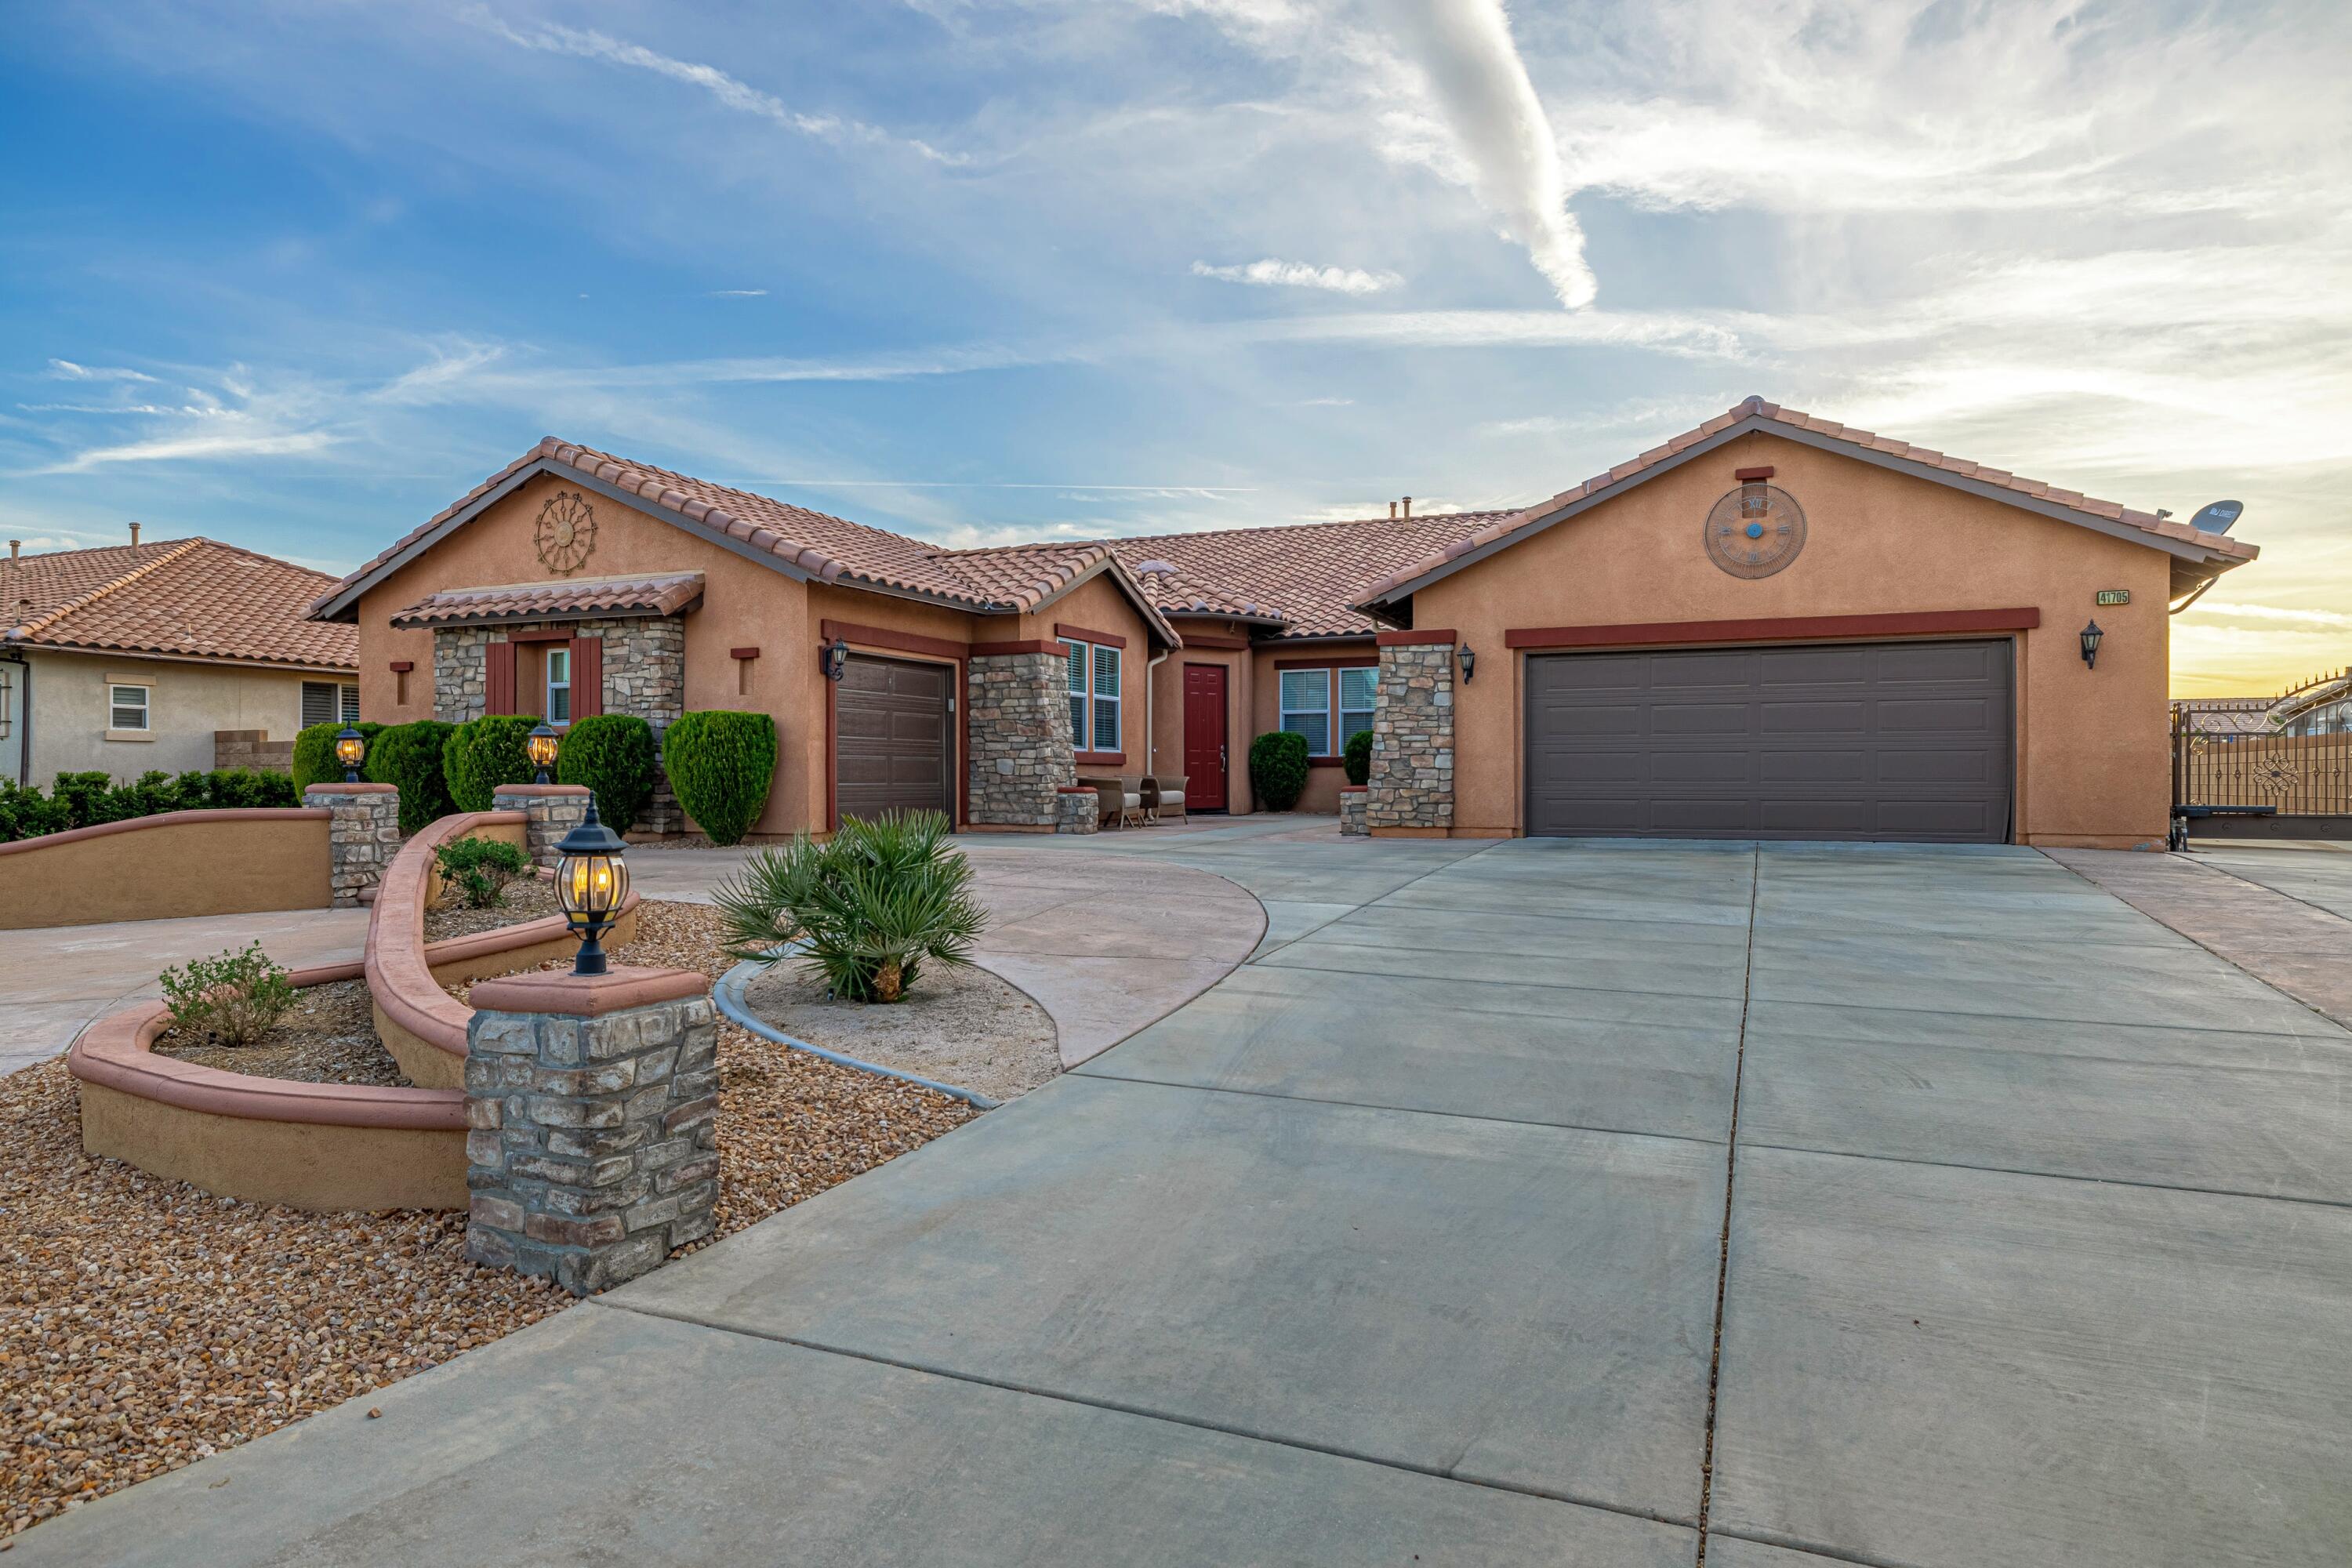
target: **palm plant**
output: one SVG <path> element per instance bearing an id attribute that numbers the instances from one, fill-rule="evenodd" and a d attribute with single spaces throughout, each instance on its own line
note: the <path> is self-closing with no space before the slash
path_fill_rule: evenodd
<path id="1" fill-rule="evenodd" d="M 790 845 L 761 850 L 714 892 L 730 955 L 764 963 L 790 956 L 789 943 L 823 972 L 835 996 L 889 1004 L 902 999 L 927 959 L 951 965 L 968 963 L 971 946 L 985 926 L 986 913 L 971 890 L 971 868 L 966 858 L 945 843 L 951 826 L 940 812 L 890 813 L 874 821 L 848 817 L 826 843 L 799 836 Z"/>

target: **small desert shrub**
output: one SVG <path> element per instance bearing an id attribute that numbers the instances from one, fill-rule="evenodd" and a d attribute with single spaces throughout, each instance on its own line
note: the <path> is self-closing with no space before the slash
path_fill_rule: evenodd
<path id="1" fill-rule="evenodd" d="M 730 954 L 767 963 L 783 956 L 782 944 L 797 940 L 806 943 L 804 957 L 823 972 L 835 995 L 855 1001 L 897 1002 L 915 982 L 923 961 L 966 964 L 971 944 L 986 925 L 985 912 L 971 890 L 971 868 L 965 856 L 946 845 L 950 821 L 940 812 L 892 813 L 872 822 L 847 817 L 830 841 L 821 843 L 801 835 L 790 846 L 763 849 L 713 893 Z"/>
<path id="2" fill-rule="evenodd" d="M 730 845 L 740 841 L 765 807 L 778 749 L 774 720 L 767 714 L 723 710 L 688 712 L 667 728 L 662 752 L 672 786 L 688 815 L 715 844 Z"/>
<path id="3" fill-rule="evenodd" d="M 1373 738 L 1371 731 L 1364 730 L 1349 737 L 1346 742 L 1343 756 L 1343 768 L 1348 783 L 1353 785 L 1362 785 L 1368 784 Z"/>
<path id="4" fill-rule="evenodd" d="M 502 905 L 507 884 L 531 869 L 530 860 L 520 847 L 503 840 L 467 837 L 440 846 L 436 852 L 436 866 L 445 882 L 459 889 L 470 907 L 486 908 Z"/>
<path id="5" fill-rule="evenodd" d="M 244 1045 L 261 1038 L 294 1003 L 296 993 L 286 970 L 268 960 L 257 941 L 241 952 L 225 951 L 215 958 L 191 960 L 186 965 L 165 970 L 159 981 L 174 1026 L 189 1035 L 208 1035 L 229 1046 Z"/>
<path id="6" fill-rule="evenodd" d="M 445 769 L 445 747 L 456 726 L 442 721 L 424 720 L 385 729 L 368 748 L 363 771 L 368 781 L 394 784 L 400 792 L 399 829 L 404 836 L 412 835 L 456 809 L 447 786 Z"/>
<path id="7" fill-rule="evenodd" d="M 1308 748 L 1305 737 L 1291 731 L 1274 731 L 1257 735 L 1249 750 L 1248 765 L 1253 789 L 1261 805 L 1276 813 L 1292 810 L 1302 794 L 1308 778 Z"/>
<path id="8" fill-rule="evenodd" d="M 345 774 L 342 763 L 334 757 L 334 744 L 345 724 L 339 721 L 306 727 L 296 733 L 291 763 L 292 778 L 298 795 L 314 783 L 340 783 Z M 384 726 L 370 721 L 352 725 L 367 743 L 371 752 Z M 363 760 L 362 777 L 368 776 Z"/>
<path id="9" fill-rule="evenodd" d="M 529 734 L 541 721 L 532 716 L 493 715 L 461 724 L 446 738 L 443 748 L 444 775 L 456 810 L 471 813 L 492 810 L 494 793 L 499 784 L 530 783 L 537 774 L 526 751 Z"/>
<path id="10" fill-rule="evenodd" d="M 651 797 L 655 787 L 657 751 L 651 726 L 642 718 L 607 713 L 574 721 L 562 739 L 557 759 L 556 782 L 588 786 L 596 801 L 601 819 L 616 833 L 626 833 Z"/>

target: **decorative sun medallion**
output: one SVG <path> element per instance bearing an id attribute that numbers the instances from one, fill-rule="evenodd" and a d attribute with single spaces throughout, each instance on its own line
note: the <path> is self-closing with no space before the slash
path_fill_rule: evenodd
<path id="1" fill-rule="evenodd" d="M 1748 482 L 1722 497 L 1709 511 L 1704 526 L 1704 545 L 1710 558 L 1723 570 L 1739 578 L 1757 579 L 1769 576 L 1787 566 L 1802 549 L 1806 536 L 1806 520 L 1801 508 L 1788 492 L 1762 482 Z"/>
<path id="2" fill-rule="evenodd" d="M 571 573 L 583 565 L 593 552 L 596 528 L 591 505 L 577 492 L 563 492 L 550 499 L 541 509 L 534 531 L 538 556 L 546 567 L 559 573 Z"/>

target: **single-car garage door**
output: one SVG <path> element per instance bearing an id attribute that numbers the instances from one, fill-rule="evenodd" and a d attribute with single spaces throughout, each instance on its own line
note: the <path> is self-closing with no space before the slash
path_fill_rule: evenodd
<path id="1" fill-rule="evenodd" d="M 1530 656 L 1527 681 L 1527 829 L 1529 834 L 2004 842 L 2010 837 L 2012 715 L 2011 644 L 2004 639 L 1770 647 Z"/>
<path id="2" fill-rule="evenodd" d="M 932 809 L 952 814 L 953 751 L 950 742 L 950 700 L 954 667 L 851 655 L 836 689 L 836 810 L 842 816 L 871 819 L 888 810 Z"/>

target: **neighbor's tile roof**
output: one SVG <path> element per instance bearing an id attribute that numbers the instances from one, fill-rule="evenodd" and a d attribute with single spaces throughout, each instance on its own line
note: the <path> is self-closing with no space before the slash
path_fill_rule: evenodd
<path id="1" fill-rule="evenodd" d="M 290 563 L 201 538 L 33 555 L 0 562 L 0 641 L 39 647 L 143 653 L 339 669 L 357 668 L 358 638 L 355 627 L 308 621 L 305 608 L 331 579 Z"/>
<path id="2" fill-rule="evenodd" d="M 705 590 L 701 573 L 676 573 L 514 584 L 440 591 L 394 614 L 389 620 L 394 627 L 410 627 L 516 620 L 543 616 L 593 617 L 630 615 L 670 615 L 695 602 Z"/>
<path id="3" fill-rule="evenodd" d="M 2171 540 L 2194 544 L 2232 564 L 2255 558 L 2259 548 L 2241 541 L 2192 529 L 2189 525 L 1911 444 L 1780 406 L 1752 395 L 1729 410 L 1552 498 L 1507 515 L 1472 534 L 1391 571 L 1367 585 L 1353 602 L 1359 606 L 1380 603 L 1405 586 L 1458 559 L 1539 522 L 1561 509 L 1639 475 L 1683 451 L 1747 419 L 1759 419 L 1764 428 L 1776 424 L 1938 469 Z"/>

